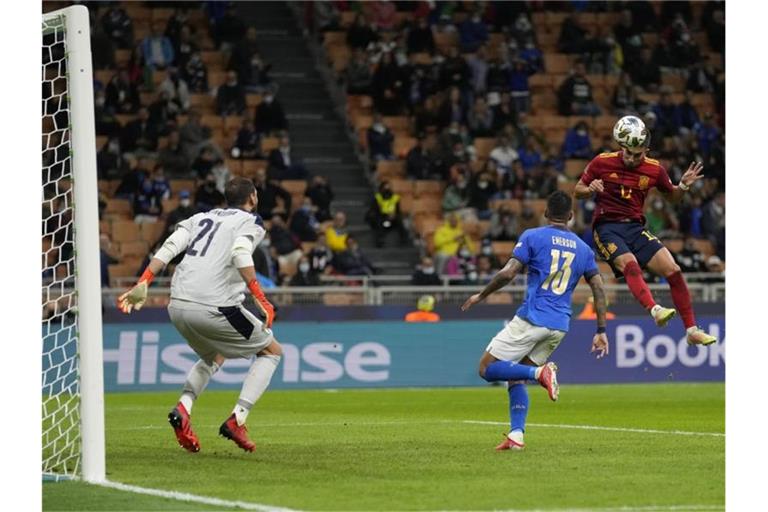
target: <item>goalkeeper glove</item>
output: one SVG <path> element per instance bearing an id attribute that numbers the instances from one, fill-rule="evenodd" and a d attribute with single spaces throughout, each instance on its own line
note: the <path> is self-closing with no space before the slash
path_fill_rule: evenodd
<path id="1" fill-rule="evenodd" d="M 128 291 L 118 297 L 117 305 L 122 312 L 128 314 L 134 309 L 138 311 L 142 308 L 147 298 L 148 292 L 148 287 L 154 277 L 154 273 L 147 268 L 140 278 L 137 284 Z"/>
<path id="2" fill-rule="evenodd" d="M 265 316 L 264 324 L 265 328 L 271 328 L 275 315 L 275 307 L 267 300 L 256 279 L 252 279 L 248 284 L 248 287 L 252 294 L 256 304 Z"/>

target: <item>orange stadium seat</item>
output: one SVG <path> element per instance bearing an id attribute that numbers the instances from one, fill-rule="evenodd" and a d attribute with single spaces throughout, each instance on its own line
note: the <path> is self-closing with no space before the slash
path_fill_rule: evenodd
<path id="1" fill-rule="evenodd" d="M 376 175 L 376 179 L 378 182 L 389 179 L 405 177 L 406 171 L 406 163 L 401 160 L 381 160 L 377 162 Z"/>
<path id="2" fill-rule="evenodd" d="M 131 220 L 117 220 L 112 223 L 112 230 L 111 237 L 114 242 L 119 242 L 119 243 L 136 241 L 140 239 L 139 228 L 137 224 Z"/>
<path id="3" fill-rule="evenodd" d="M 478 158 L 487 159 L 490 153 L 497 144 L 496 138 L 491 137 L 479 137 L 475 139 L 473 145 L 474 145 Z"/>
<path id="4" fill-rule="evenodd" d="M 574 179 L 578 179 L 582 174 L 589 160 L 575 159 L 568 159 L 565 163 L 565 175 L 570 178 Z"/>
<path id="5" fill-rule="evenodd" d="M 306 190 L 307 186 L 307 182 L 304 180 L 284 180 L 280 182 L 280 186 L 293 195 L 303 196 Z"/>
<path id="6" fill-rule="evenodd" d="M 279 148 L 280 139 L 277 137 L 264 137 L 261 142 L 261 150 L 263 155 L 268 155 L 271 150 Z"/>
<path id="7" fill-rule="evenodd" d="M 192 193 L 195 191 L 195 180 L 191 179 L 174 179 L 170 181 L 170 183 L 172 196 L 178 196 L 178 193 L 183 190 L 186 190 Z"/>
<path id="8" fill-rule="evenodd" d="M 552 53 L 545 55 L 544 59 L 546 71 L 549 73 L 562 74 L 567 74 L 571 68 L 571 60 L 569 55 L 560 53 Z"/>
<path id="9" fill-rule="evenodd" d="M 403 159 L 407 154 L 416 144 L 416 139 L 412 137 L 396 136 L 394 141 L 393 148 L 394 155 Z"/>
<path id="10" fill-rule="evenodd" d="M 110 287 L 117 287 L 117 278 L 134 277 L 137 271 L 137 268 L 130 264 L 111 264 L 107 266 L 110 278 Z"/>
<path id="11" fill-rule="evenodd" d="M 107 201 L 107 207 L 105 211 L 106 214 L 113 214 L 121 216 L 129 216 L 132 212 L 132 207 L 130 201 L 125 199 L 113 198 Z"/>
<path id="12" fill-rule="evenodd" d="M 234 159 L 226 159 L 225 164 L 232 174 L 236 176 L 242 176 L 243 172 L 242 167 L 242 161 Z"/>
<path id="13" fill-rule="evenodd" d="M 157 222 L 155 223 L 142 223 L 140 226 L 140 239 L 149 244 L 150 248 L 155 243 L 159 241 L 165 230 L 165 222 Z"/>
<path id="14" fill-rule="evenodd" d="M 148 251 L 148 243 L 142 240 L 136 240 L 134 241 L 128 241 L 120 243 L 120 253 L 123 258 L 131 256 L 143 258 L 147 255 Z"/>
<path id="15" fill-rule="evenodd" d="M 437 195 L 441 197 L 444 191 L 445 183 L 439 180 L 415 180 L 414 193 L 417 198 L 421 198 L 423 196 L 428 196 L 426 197 Z"/>
<path id="16" fill-rule="evenodd" d="M 261 103 L 263 97 L 259 94 L 246 94 L 246 106 L 249 108 L 253 108 L 257 106 Z"/>
<path id="17" fill-rule="evenodd" d="M 242 175 L 247 178 L 254 178 L 259 170 L 263 169 L 263 171 L 267 169 L 267 160 L 242 160 Z"/>
<path id="18" fill-rule="evenodd" d="M 162 206 L 163 212 L 167 213 L 172 211 L 179 207 L 179 199 L 172 197 L 171 198 L 162 200 Z"/>
<path id="19" fill-rule="evenodd" d="M 449 47 L 456 47 L 458 44 L 458 32 L 435 32 L 434 35 L 435 45 L 438 50 L 445 53 Z"/>

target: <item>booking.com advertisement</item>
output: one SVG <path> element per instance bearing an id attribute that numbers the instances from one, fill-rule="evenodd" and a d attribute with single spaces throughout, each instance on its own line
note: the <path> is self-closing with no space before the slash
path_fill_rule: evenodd
<path id="1" fill-rule="evenodd" d="M 271 388 L 323 388 L 487 385 L 477 374 L 477 364 L 489 341 L 504 325 L 504 320 L 445 321 L 429 324 L 417 324 L 391 320 L 369 321 L 339 322 L 286 322 L 275 325 L 275 334 L 283 348 L 283 358 L 271 384 Z M 699 317 L 699 325 L 720 338 L 718 344 L 707 347 L 688 347 L 681 324 L 658 328 L 650 318 L 626 318 L 609 322 L 610 355 L 598 361 L 589 351 L 595 328 L 595 321 L 573 320 L 570 331 L 551 358 L 560 367 L 559 378 L 561 384 L 578 383 L 613 383 L 691 381 L 723 381 L 725 376 L 724 316 Z M 105 324 L 104 326 L 105 391 L 178 390 L 197 357 L 171 323 Z M 211 389 L 239 388 L 250 366 L 250 360 L 228 360 L 208 385 Z"/>

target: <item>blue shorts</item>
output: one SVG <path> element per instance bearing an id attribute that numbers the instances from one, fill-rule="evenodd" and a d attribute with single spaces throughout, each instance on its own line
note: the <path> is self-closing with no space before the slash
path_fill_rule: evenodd
<path id="1" fill-rule="evenodd" d="M 614 259 L 621 254 L 632 253 L 636 258 L 640 266 L 644 267 L 658 251 L 665 247 L 658 238 L 645 229 L 643 225 L 638 222 L 609 222 L 596 225 L 593 230 L 595 244 L 601 257 L 613 266 Z M 618 278 L 622 276 L 614 267 L 614 272 Z"/>

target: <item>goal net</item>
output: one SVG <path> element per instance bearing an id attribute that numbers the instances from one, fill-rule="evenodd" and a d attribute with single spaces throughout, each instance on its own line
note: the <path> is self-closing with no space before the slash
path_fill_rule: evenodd
<path id="1" fill-rule="evenodd" d="M 42 15 L 42 278 L 42 471 L 45 478 L 83 477 L 87 480 L 102 480 L 104 476 L 103 398 L 101 313 L 99 275 L 98 222 L 96 180 L 92 77 L 87 8 L 78 6 Z"/>

